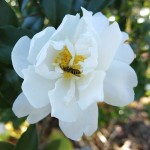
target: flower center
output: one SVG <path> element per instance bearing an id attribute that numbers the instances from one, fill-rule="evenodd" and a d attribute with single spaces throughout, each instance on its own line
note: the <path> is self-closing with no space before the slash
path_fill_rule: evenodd
<path id="1" fill-rule="evenodd" d="M 56 57 L 54 62 L 59 65 L 62 70 L 63 70 L 63 74 L 64 78 L 69 78 L 73 76 L 75 76 L 80 77 L 82 74 L 82 70 L 81 70 L 82 68 L 80 64 L 79 63 L 79 62 L 83 62 L 85 60 L 85 56 L 80 55 L 76 55 L 73 57 L 66 46 L 64 46 L 64 48 L 60 51 L 62 52 L 58 53 L 57 57 Z M 73 61 L 72 62 L 72 63 L 69 62 Z"/>

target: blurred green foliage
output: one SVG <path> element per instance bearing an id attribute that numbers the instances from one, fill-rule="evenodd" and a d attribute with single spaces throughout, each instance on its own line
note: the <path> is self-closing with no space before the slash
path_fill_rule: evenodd
<path id="1" fill-rule="evenodd" d="M 26 149 L 33 150 L 37 150 L 38 146 L 38 138 L 36 130 L 35 125 L 30 125 L 30 127 L 28 127 L 27 131 L 24 133 L 18 141 L 14 149 L 15 150 L 28 150 Z"/>
<path id="2" fill-rule="evenodd" d="M 142 96 L 149 95 L 150 97 L 150 89 L 145 88 L 150 82 L 150 11 L 150 1 L 148 0 L 107 0 L 5 0 L 0 0 L 0 115 L 0 122 L 6 123 L 10 121 L 13 122 L 14 127 L 18 128 L 25 119 L 17 119 L 13 114 L 11 109 L 13 103 L 15 99 L 21 91 L 21 87 L 22 79 L 20 79 L 13 69 L 11 61 L 11 52 L 15 44 L 19 38 L 25 35 L 32 37 L 35 33 L 40 31 L 47 26 L 53 26 L 57 28 L 61 22 L 65 14 L 72 14 L 81 13 L 81 6 L 95 13 L 101 11 L 112 21 L 118 21 L 122 30 L 128 32 L 130 36 L 130 42 L 136 55 L 136 60 L 131 64 L 136 71 L 138 78 L 139 83 L 135 90 L 135 96 L 136 100 L 140 99 Z M 28 150 L 36 150 L 38 144 L 37 135 L 36 131 L 35 126 L 31 126 L 21 137 L 17 143 L 16 147 L 14 149 L 14 145 L 8 143 L 0 142 L 0 150 L 22 150 L 29 146 Z M 133 113 L 127 107 L 123 108 L 119 108 L 107 106 L 109 108 L 104 110 L 102 106 L 99 112 L 99 125 L 102 126 L 109 124 L 110 120 L 114 119 L 117 120 L 126 119 Z M 50 135 L 49 141 L 45 149 L 46 150 L 52 149 L 58 150 L 62 150 L 66 148 L 66 150 L 72 150 L 73 148 L 72 143 L 61 134 L 56 131 Z M 145 110 L 150 114 L 149 107 L 148 105 Z"/>
<path id="3" fill-rule="evenodd" d="M 64 149 L 69 150 L 73 150 L 73 146 L 70 140 L 65 137 L 61 132 L 55 129 L 51 134 L 49 138 L 50 143 L 48 143 L 44 150 L 54 150 L 52 149 L 59 150 L 66 150 Z"/>
<path id="4" fill-rule="evenodd" d="M 6 1 L 0 0 L 0 13 L 1 11 L 0 16 L 0 26 L 8 25 L 12 25 L 17 26 L 18 24 L 18 20 L 16 16 L 14 10 L 13 12 L 9 5 L 6 4 L 8 3 L 4 2 Z M 7 13 L 7 17 L 3 14 L 6 13 Z"/>
<path id="5" fill-rule="evenodd" d="M 3 150 L 13 150 L 14 149 L 14 145 L 13 145 L 9 143 L 4 142 L 0 142 L 0 149 Z"/>

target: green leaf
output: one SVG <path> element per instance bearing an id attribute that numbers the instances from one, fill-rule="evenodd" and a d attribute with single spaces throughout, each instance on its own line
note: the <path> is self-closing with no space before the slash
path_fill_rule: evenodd
<path id="1" fill-rule="evenodd" d="M 38 32 L 42 30 L 44 23 L 44 17 L 40 16 L 30 16 L 25 18 L 23 23 L 22 26 L 24 28 L 32 30 Z"/>
<path id="2" fill-rule="evenodd" d="M 49 144 L 48 145 L 44 150 L 59 150 L 61 146 L 61 140 L 55 140 L 53 141 Z M 68 149 L 67 148 L 67 150 L 68 150 Z"/>
<path id="3" fill-rule="evenodd" d="M 46 16 L 46 17 L 50 20 L 51 24 L 55 25 L 57 17 L 56 14 L 57 16 L 57 10 L 56 6 L 57 4 L 57 0 L 40 0 L 41 5 Z"/>
<path id="4" fill-rule="evenodd" d="M 14 145 L 6 142 L 0 142 L 0 150 L 13 150 L 14 149 Z"/>
<path id="5" fill-rule="evenodd" d="M 88 2 L 87 0 L 75 0 L 73 6 L 73 10 L 74 14 L 81 12 L 81 7 L 86 8 L 87 8 Z"/>
<path id="6" fill-rule="evenodd" d="M 73 0 L 57 0 L 57 21 L 56 26 L 59 26 L 63 19 L 66 14 L 70 14 L 71 12 L 72 7 L 73 3 Z"/>
<path id="7" fill-rule="evenodd" d="M 13 150 L 37 150 L 38 146 L 38 138 L 35 125 L 30 125 L 30 126 L 27 130 L 21 137 L 17 143 L 15 149 Z"/>
<path id="8" fill-rule="evenodd" d="M 38 32 L 42 30 L 44 26 L 44 22 L 45 16 L 44 16 L 39 3 L 37 0 L 19 0 L 19 4 L 21 13 L 23 17 L 22 20 L 23 18 L 22 23 L 22 27 L 28 29 L 32 30 L 36 32 Z"/>
<path id="9" fill-rule="evenodd" d="M 0 26 L 8 25 L 12 25 L 17 26 L 18 24 L 18 20 L 15 14 L 11 8 L 5 1 L 6 0 L 0 0 Z"/>
<path id="10" fill-rule="evenodd" d="M 29 1 L 30 0 L 22 0 L 24 1 L 20 0 L 19 1 L 21 6 L 21 10 L 24 10 L 27 5 Z"/>
<path id="11" fill-rule="evenodd" d="M 90 0 L 89 5 L 88 3 L 87 9 L 93 12 L 94 13 L 95 13 L 102 10 L 107 6 L 111 4 L 113 1 L 114 0 L 98 0 L 100 1 L 96 0 Z"/>
<path id="12" fill-rule="evenodd" d="M 5 94 L 2 94 L 1 90 L 0 92 L 0 108 L 6 109 L 7 108 L 11 107 L 9 103 L 7 103 L 6 99 L 4 95 Z"/>
<path id="13" fill-rule="evenodd" d="M 56 130 L 54 129 L 50 137 L 50 141 L 51 141 L 46 147 L 44 150 L 73 150 L 73 146 L 70 140 L 69 140 L 58 130 Z"/>
<path id="14" fill-rule="evenodd" d="M 0 84 L 1 82 L 0 87 L 0 108 L 11 108 L 14 101 L 21 91 L 21 81 L 22 81 L 19 77 L 15 72 L 13 69 L 8 69 L 2 66 L 0 66 L 1 67 L 0 70 L 1 73 Z"/>
<path id="15" fill-rule="evenodd" d="M 72 8 L 73 0 L 66 0 L 68 1 L 64 0 L 40 0 L 41 5 L 43 8 L 43 10 L 47 18 L 49 19 L 50 23 L 56 27 L 58 27 L 60 24 L 63 18 L 66 14 L 70 13 Z"/>
<path id="16" fill-rule="evenodd" d="M 1 34 L 0 39 L 0 62 L 6 65 L 11 66 L 11 53 L 13 48 L 16 43 L 21 37 L 26 35 L 30 37 L 31 37 L 35 34 L 29 30 L 24 29 L 22 28 L 18 28 L 11 26 L 6 26 L 4 27 L 0 27 L 0 36 Z"/>
<path id="17" fill-rule="evenodd" d="M 0 66 L 0 104 L 0 108 L 9 108 L 11 107 L 13 102 L 21 91 L 20 86 L 21 88 L 21 80 L 12 68 L 11 61 L 11 53 L 14 46 L 18 40 L 20 38 L 25 35 L 27 35 L 32 38 L 33 34 L 31 31 L 20 28 L 18 28 L 11 26 L 6 26 L 4 27 L 0 27 Z"/>

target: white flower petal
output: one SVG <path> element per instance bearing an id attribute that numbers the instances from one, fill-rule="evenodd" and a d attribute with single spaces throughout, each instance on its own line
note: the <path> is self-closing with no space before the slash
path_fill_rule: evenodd
<path id="1" fill-rule="evenodd" d="M 83 111 L 80 110 L 80 115 L 78 115 L 78 117 L 77 121 L 69 123 L 70 122 L 67 122 L 59 121 L 59 125 L 61 129 L 67 137 L 73 140 L 79 140 L 84 133 L 89 136 L 95 132 L 98 126 L 98 109 L 97 104 L 94 104 L 92 105 L 85 110 Z M 90 120 L 89 118 L 90 115 Z"/>
<path id="2" fill-rule="evenodd" d="M 37 63 L 36 62 L 36 58 L 38 54 L 41 50 L 42 48 L 50 38 L 55 31 L 56 30 L 52 27 L 48 27 L 46 28 L 42 31 L 34 35 L 34 37 L 32 38 L 30 47 L 28 60 L 33 64 Z"/>
<path id="3" fill-rule="evenodd" d="M 21 117 L 27 116 L 29 114 L 33 111 L 33 109 L 29 102 L 28 101 L 23 93 L 21 93 L 16 99 L 14 103 L 13 102 L 13 106 L 12 109 L 16 116 L 20 118 Z"/>
<path id="4" fill-rule="evenodd" d="M 119 48 L 116 54 L 114 59 L 127 63 L 127 64 L 131 64 L 135 57 L 135 55 L 130 45 L 128 44 L 122 44 Z"/>
<path id="5" fill-rule="evenodd" d="M 49 105 L 48 91 L 52 89 L 54 85 L 54 81 L 50 80 L 48 80 L 45 78 L 44 78 L 35 72 L 35 71 L 34 67 L 29 67 L 28 69 L 24 70 L 23 71 L 24 77 L 25 77 L 23 82 L 22 87 L 23 92 L 29 101 L 32 106 L 36 108 L 40 108 L 46 106 L 48 103 Z"/>
<path id="6" fill-rule="evenodd" d="M 52 80 L 60 78 L 62 75 L 62 74 L 59 70 L 57 71 L 58 70 L 50 71 L 48 66 L 45 65 L 47 64 L 42 64 L 40 65 L 38 67 L 37 66 L 35 71 L 42 76 L 48 79 L 51 79 Z"/>
<path id="7" fill-rule="evenodd" d="M 65 42 L 69 52 L 70 52 L 71 56 L 72 56 L 72 58 L 69 63 L 69 65 L 73 65 L 73 63 L 75 56 L 75 51 L 74 46 L 70 41 L 69 39 L 66 39 Z"/>
<path id="8" fill-rule="evenodd" d="M 53 48 L 57 51 L 58 50 L 62 50 L 65 45 L 65 41 L 54 41 L 50 40 L 49 44 L 53 46 Z"/>
<path id="9" fill-rule="evenodd" d="M 24 37 L 20 38 L 14 47 L 11 55 L 12 61 L 12 62 L 14 69 L 21 78 L 23 78 L 22 70 L 26 68 L 28 68 L 26 67 L 30 64 L 29 63 L 27 59 L 29 51 L 30 43 L 31 39 L 26 36 L 22 36 Z"/>
<path id="10" fill-rule="evenodd" d="M 38 59 L 36 64 L 36 68 L 37 67 L 41 65 L 45 65 L 51 70 L 55 69 L 54 68 L 53 64 L 55 59 L 59 52 L 60 51 L 55 50 L 51 44 L 50 43 L 51 40 L 49 40 L 45 45 L 40 52 L 37 57 Z"/>
<path id="11" fill-rule="evenodd" d="M 55 50 L 53 47 L 53 43 L 51 43 L 51 40 L 49 40 L 42 49 L 37 57 L 38 59 L 38 60 L 36 64 L 36 72 L 45 78 L 50 79 L 57 79 L 61 77 L 62 76 L 62 72 L 57 68 L 61 68 L 58 66 L 56 66 L 54 62 L 55 62 L 55 58 L 56 58 L 59 52 L 59 50 Z M 55 43 L 57 46 L 56 42 Z"/>
<path id="12" fill-rule="evenodd" d="M 111 65 L 106 74 L 106 76 L 104 82 L 104 101 L 109 104 L 116 106 L 124 106 L 130 103 L 134 100 L 134 95 L 133 86 L 134 88 L 137 84 L 137 77 L 134 71 L 129 65 L 119 61 L 113 61 L 112 65 Z"/>
<path id="13" fill-rule="evenodd" d="M 93 37 L 93 33 L 95 33 L 95 32 L 92 22 L 92 12 L 90 12 L 86 10 L 83 8 L 82 9 L 83 15 L 80 20 L 78 24 L 75 32 L 74 37 L 75 42 L 79 40 L 78 39 L 82 38 L 82 35 L 85 35 L 84 39 L 86 39 L 87 37 L 86 43 L 87 44 L 89 45 L 90 40 L 89 39 L 89 35 L 87 34 L 91 34 L 91 38 Z M 89 41 L 88 43 L 87 41 L 88 39 Z M 82 46 L 85 44 L 80 45 Z M 85 43 L 84 40 L 83 42 Z"/>
<path id="14" fill-rule="evenodd" d="M 87 74 L 88 75 L 81 77 L 83 78 L 78 79 L 80 80 L 76 82 L 80 82 L 78 84 L 78 89 L 80 90 L 84 90 L 89 87 L 89 85 L 92 81 L 94 78 L 94 74 L 92 73 L 91 73 Z"/>
<path id="15" fill-rule="evenodd" d="M 94 29 L 95 27 L 96 32 L 100 35 L 103 30 L 109 26 L 109 22 L 108 18 L 105 17 L 102 13 L 98 12 L 99 13 L 94 14 L 92 18 Z"/>
<path id="16" fill-rule="evenodd" d="M 75 35 L 78 37 L 76 37 L 76 41 L 74 47 L 75 45 L 75 53 L 78 55 L 82 55 L 86 57 L 87 56 L 91 56 L 97 58 L 98 56 L 98 51 L 99 43 L 97 43 L 98 40 L 93 37 L 93 33 L 88 29 L 85 33 L 81 34 L 80 31 L 80 29 L 82 33 L 83 31 L 83 30 L 78 28 L 77 32 L 76 33 L 79 31 L 79 33 Z M 83 23 L 83 27 L 84 29 L 85 24 Z M 80 26 L 78 26 L 82 28 L 82 26 L 82 25 Z"/>
<path id="17" fill-rule="evenodd" d="M 50 104 L 51 102 L 52 110 L 51 114 L 54 118 L 55 117 L 62 121 L 71 122 L 75 121 L 78 115 L 78 110 L 79 108 L 75 99 L 74 87 L 73 87 L 75 83 L 70 83 L 75 81 L 67 79 L 60 78 L 62 79 L 57 80 L 57 82 L 55 84 L 55 88 L 49 92 Z M 70 97 L 70 101 L 69 99 Z"/>
<path id="18" fill-rule="evenodd" d="M 85 33 L 81 35 L 80 33 L 80 35 L 77 39 L 75 43 L 75 50 L 78 55 L 89 55 L 90 53 L 90 49 L 88 48 L 92 46 L 91 39 L 91 34 L 89 33 Z"/>
<path id="19" fill-rule="evenodd" d="M 65 103 L 66 102 L 70 102 L 73 98 L 74 100 L 75 92 L 75 82 L 73 78 L 70 82 L 70 87 L 67 92 L 64 98 Z"/>
<path id="20" fill-rule="evenodd" d="M 101 33 L 101 46 L 99 52 L 99 68 L 100 70 L 104 70 L 104 71 L 108 69 L 118 49 L 121 43 L 122 38 L 122 34 L 120 30 L 117 22 L 115 22 L 112 24 Z"/>
<path id="21" fill-rule="evenodd" d="M 27 116 L 27 121 L 31 124 L 32 124 L 36 123 L 44 118 L 50 114 L 51 110 L 50 104 L 47 105 L 47 106 L 37 109 L 33 109 L 33 112 L 29 114 L 28 118 Z"/>
<path id="22" fill-rule="evenodd" d="M 96 102 L 95 104 L 93 104 L 85 110 L 84 116 L 83 117 L 87 125 L 84 131 L 84 133 L 88 136 L 90 136 L 97 130 L 98 126 L 98 107 Z M 93 116 L 90 118 L 89 120 L 89 116 Z"/>
<path id="23" fill-rule="evenodd" d="M 129 37 L 128 33 L 124 32 L 122 32 L 122 43 L 128 40 L 129 38 Z"/>
<path id="24" fill-rule="evenodd" d="M 76 31 L 75 34 L 75 40 L 77 41 L 75 46 L 76 46 L 78 53 L 80 53 L 79 50 L 83 53 L 86 54 L 89 50 L 89 49 L 93 50 L 91 52 L 91 54 L 97 56 L 95 57 L 97 60 L 98 54 L 98 53 L 101 41 L 100 37 L 101 33 L 101 32 L 105 30 L 105 28 L 108 28 L 109 22 L 107 18 L 105 17 L 100 13 L 98 13 L 92 16 L 93 13 L 89 11 L 85 10 L 87 9 L 82 8 L 83 13 L 83 17 L 81 18 Z"/>
<path id="25" fill-rule="evenodd" d="M 70 15 L 66 15 L 63 20 L 62 22 L 52 37 L 52 40 L 56 41 L 60 41 L 65 39 L 67 38 L 71 40 L 72 42 L 73 38 L 73 35 L 76 29 L 77 25 L 79 21 L 79 14 L 75 15 L 77 16 Z"/>
<path id="26" fill-rule="evenodd" d="M 14 103 L 12 109 L 16 116 L 20 118 L 25 116 L 30 115 L 27 117 L 27 121 L 31 124 L 35 123 L 39 121 L 45 117 L 49 114 L 50 114 L 51 110 L 51 109 L 50 105 L 48 105 L 44 107 L 37 109 L 32 106 L 31 105 L 23 93 L 21 93 L 17 98 Z"/>
<path id="27" fill-rule="evenodd" d="M 83 13 L 83 17 L 88 17 L 86 18 L 91 17 L 92 17 L 93 12 L 91 11 L 86 10 L 85 8 L 81 7 L 82 13 Z"/>
<path id="28" fill-rule="evenodd" d="M 94 57 L 90 57 L 86 59 L 85 60 L 85 61 L 80 63 L 83 69 L 82 70 L 83 74 L 85 75 L 89 73 L 94 71 L 97 66 L 98 63 L 96 58 Z"/>
<path id="29" fill-rule="evenodd" d="M 102 101 L 103 99 L 103 81 L 105 76 L 105 72 L 101 71 L 96 71 L 98 72 L 93 72 L 94 75 L 93 80 L 90 79 L 91 78 L 87 79 L 87 84 L 88 82 L 88 80 L 91 80 L 91 81 L 88 86 L 88 87 L 84 89 L 82 88 L 80 88 L 80 79 L 78 82 L 79 98 L 79 99 L 78 103 L 81 108 L 81 109 L 85 109 L 91 105 L 92 104 L 96 102 Z"/>

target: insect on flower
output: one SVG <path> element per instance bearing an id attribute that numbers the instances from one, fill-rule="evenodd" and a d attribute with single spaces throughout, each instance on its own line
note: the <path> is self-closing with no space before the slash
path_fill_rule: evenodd
<path id="1" fill-rule="evenodd" d="M 60 68 L 65 72 L 67 72 L 79 77 L 80 77 L 82 72 L 81 71 L 77 69 L 73 69 L 73 68 L 69 66 L 65 66 L 67 67 L 60 65 L 62 64 L 59 64 Z"/>

